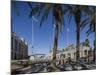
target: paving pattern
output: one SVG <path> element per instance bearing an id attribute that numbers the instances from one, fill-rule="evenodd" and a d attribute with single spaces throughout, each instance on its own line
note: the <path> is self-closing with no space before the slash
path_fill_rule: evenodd
<path id="1" fill-rule="evenodd" d="M 80 62 L 72 62 L 69 64 L 67 63 L 62 65 L 58 65 L 56 69 L 53 68 L 50 64 L 50 62 L 44 62 L 40 63 L 42 62 L 38 63 L 35 63 L 32 65 L 26 67 L 20 68 L 16 70 L 13 72 L 11 73 L 14 74 L 25 74 L 38 73 L 52 72 L 65 71 L 71 71 L 84 70 L 91 70 L 96 69 L 96 67 L 95 63 L 88 63 L 82 62 L 78 61 Z"/>

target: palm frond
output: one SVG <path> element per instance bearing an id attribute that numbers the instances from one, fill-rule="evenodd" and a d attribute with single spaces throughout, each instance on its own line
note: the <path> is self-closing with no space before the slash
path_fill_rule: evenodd
<path id="1" fill-rule="evenodd" d="M 12 8 L 13 6 L 16 11 L 17 16 L 21 15 L 20 14 L 19 10 L 20 11 L 19 9 L 16 1 L 12 1 Z"/>
<path id="2" fill-rule="evenodd" d="M 89 28 L 86 33 L 88 37 L 91 33 L 92 33 L 94 32 L 90 29 L 92 28 Z"/>
<path id="3" fill-rule="evenodd" d="M 31 2 L 27 2 L 28 6 L 32 9 L 33 8 Z"/>
<path id="4" fill-rule="evenodd" d="M 29 17 L 33 17 L 31 16 L 38 14 L 39 10 L 39 7 L 35 7 L 31 9 L 33 10 L 30 11 Z"/>
<path id="5" fill-rule="evenodd" d="M 87 25 L 88 23 L 89 25 L 89 18 L 87 18 L 80 23 L 81 30 L 83 30 Z"/>
<path id="6" fill-rule="evenodd" d="M 39 11 L 37 16 L 40 16 L 41 12 L 43 12 L 43 11 L 45 8 L 45 4 L 40 4 L 39 7 Z"/>
<path id="7" fill-rule="evenodd" d="M 50 12 L 51 6 L 47 7 L 45 7 L 45 10 L 42 16 L 40 23 L 40 27 L 41 27 L 44 21 L 47 20 L 48 16 Z"/>
<path id="8" fill-rule="evenodd" d="M 72 15 L 76 12 L 74 10 L 76 9 L 73 9 L 73 6 L 69 5 L 67 7 L 66 13 L 67 11 L 67 18 L 69 25 L 71 21 L 71 20 L 74 15 Z"/>
<path id="9" fill-rule="evenodd" d="M 96 32 L 96 14 L 95 7 L 93 7 L 91 13 L 89 17 L 90 21 L 89 25 L 88 23 L 89 27 L 89 28 L 87 32 L 86 32 L 88 36 L 89 36 L 91 33 Z"/>

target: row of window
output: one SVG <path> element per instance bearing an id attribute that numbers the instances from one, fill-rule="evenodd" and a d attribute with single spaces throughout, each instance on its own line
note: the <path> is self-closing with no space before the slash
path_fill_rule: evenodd
<path id="1" fill-rule="evenodd" d="M 61 55 L 56 58 L 66 58 L 66 54 L 59 54 Z M 89 52 L 86 50 L 84 50 L 84 56 L 88 56 L 86 55 L 90 54 L 90 50 Z M 68 52 L 67 57 L 71 57 L 71 53 L 69 53 Z M 73 53 L 74 57 L 75 59 L 76 57 L 76 53 Z"/>
<path id="2" fill-rule="evenodd" d="M 17 39 L 12 36 L 11 39 L 11 58 L 13 59 L 17 59 L 24 58 L 28 57 L 28 46 L 22 42 L 22 41 Z"/>

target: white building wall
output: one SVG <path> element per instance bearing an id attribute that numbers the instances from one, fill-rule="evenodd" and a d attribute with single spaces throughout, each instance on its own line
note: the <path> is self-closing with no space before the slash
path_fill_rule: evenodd
<path id="1" fill-rule="evenodd" d="M 63 55 L 64 53 L 65 57 L 64 59 L 66 59 L 67 60 L 69 56 L 69 53 L 71 58 L 71 59 L 75 61 L 76 61 L 76 47 L 74 45 L 74 48 L 69 48 L 68 50 L 62 51 L 61 51 L 56 54 L 57 60 L 60 60 L 62 58 L 60 57 L 62 53 Z M 84 52 L 86 50 L 87 50 L 87 54 L 88 56 L 88 51 L 91 49 L 89 47 L 83 46 L 85 47 L 81 47 L 80 50 L 80 59 L 82 57 L 86 57 L 86 56 Z M 54 53 L 50 52 L 48 56 L 48 58 L 52 60 L 52 54 Z"/>

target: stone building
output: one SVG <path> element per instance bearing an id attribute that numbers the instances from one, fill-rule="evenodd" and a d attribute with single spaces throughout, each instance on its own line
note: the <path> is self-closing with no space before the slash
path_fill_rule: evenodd
<path id="1" fill-rule="evenodd" d="M 68 61 L 69 57 L 72 61 L 76 61 L 76 46 L 72 44 L 72 45 L 69 46 L 63 49 L 59 49 L 57 50 L 56 59 L 59 60 L 63 59 L 67 61 Z M 82 46 L 81 44 L 80 49 L 80 53 L 79 51 L 80 55 L 80 58 L 88 58 L 88 57 L 90 53 L 91 52 L 90 47 L 86 46 Z M 52 49 L 48 55 L 48 59 L 51 60 L 52 60 L 52 53 L 53 55 Z"/>
<path id="2" fill-rule="evenodd" d="M 45 58 L 45 54 L 33 54 L 35 55 L 30 55 L 30 56 L 29 60 L 34 61 L 43 61 Z"/>
<path id="3" fill-rule="evenodd" d="M 26 59 L 27 59 L 28 55 L 28 45 L 26 41 L 22 38 L 20 38 L 20 37 L 15 34 L 17 33 L 12 32 L 11 35 L 11 59 L 13 60 Z"/>

